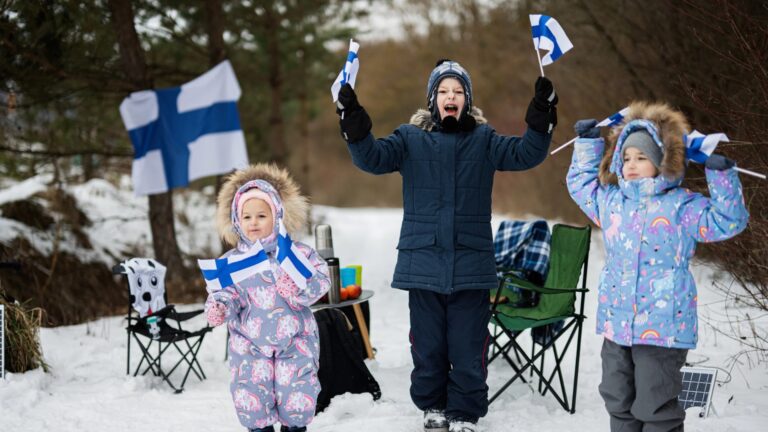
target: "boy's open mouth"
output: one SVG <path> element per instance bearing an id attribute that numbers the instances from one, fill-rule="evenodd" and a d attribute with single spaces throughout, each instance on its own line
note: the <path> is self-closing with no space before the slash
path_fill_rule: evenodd
<path id="1" fill-rule="evenodd" d="M 458 114 L 458 106 L 453 104 L 446 104 L 444 107 L 445 112 L 449 115 L 454 115 Z"/>

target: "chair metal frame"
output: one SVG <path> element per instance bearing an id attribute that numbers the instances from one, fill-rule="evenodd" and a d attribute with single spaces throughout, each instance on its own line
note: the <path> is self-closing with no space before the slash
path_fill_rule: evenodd
<path id="1" fill-rule="evenodd" d="M 526 382 L 524 374 L 527 370 L 532 378 L 534 374 L 538 377 L 538 391 L 542 396 L 550 392 L 560 405 L 571 414 L 575 413 L 583 324 L 585 319 L 584 310 L 585 297 L 587 292 L 587 276 L 591 238 L 591 226 L 577 227 L 561 224 L 560 226 L 571 229 L 586 229 L 588 239 L 581 268 L 581 287 L 563 288 L 554 288 L 540 287 L 520 279 L 509 273 L 504 273 L 491 305 L 491 322 L 496 327 L 492 339 L 493 353 L 489 359 L 489 363 L 500 357 L 505 359 L 515 373 L 489 400 L 489 404 L 494 401 L 517 379 Z M 573 313 L 532 322 L 525 329 L 511 329 L 503 323 L 504 313 L 498 309 L 503 289 L 508 283 L 523 289 L 539 292 L 542 296 L 550 294 L 574 294 L 574 301 L 579 303 L 578 313 L 575 307 Z M 532 341 L 530 355 L 520 345 L 517 340 L 522 331 L 549 324 L 560 319 L 566 320 L 565 325 L 542 346 Z M 576 341 L 575 365 L 572 390 L 569 398 L 562 369 L 562 363 L 575 337 Z M 545 369 L 545 353 L 551 349 L 556 363 L 548 375 Z M 559 351 L 557 343 L 567 334 L 567 339 Z M 511 359 L 510 350 L 514 353 L 516 360 Z M 552 384 L 556 377 L 559 388 Z M 505 344 L 500 340 L 503 336 L 507 337 Z"/>
<path id="2" fill-rule="evenodd" d="M 186 312 L 177 312 L 175 305 L 169 304 L 165 307 L 142 318 L 132 307 L 129 287 L 128 306 L 126 319 L 128 323 L 126 327 L 127 339 L 126 375 L 131 375 L 131 352 L 132 340 L 139 346 L 141 357 L 132 374 L 134 376 L 145 375 L 151 371 L 154 376 L 160 377 L 173 389 L 174 393 L 181 393 L 191 372 L 201 381 L 207 378 L 197 358 L 205 336 L 213 328 L 208 325 L 194 331 L 189 331 L 182 328 L 182 323 L 203 313 L 202 309 Z M 168 369 L 163 367 L 162 357 L 172 346 L 180 356 Z M 187 369 L 179 383 L 175 385 L 170 376 L 183 364 L 187 364 Z M 159 334 L 154 338 L 150 331 L 147 320 L 152 317 L 158 318 Z M 124 274 L 122 263 L 113 267 L 113 274 Z M 164 295 L 167 303 L 167 291 Z M 172 326 L 169 321 L 175 322 Z"/>

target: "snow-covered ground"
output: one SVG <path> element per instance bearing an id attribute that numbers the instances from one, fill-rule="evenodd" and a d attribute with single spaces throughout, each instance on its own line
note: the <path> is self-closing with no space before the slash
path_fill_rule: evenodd
<path id="1" fill-rule="evenodd" d="M 206 340 L 198 357 L 208 377 L 203 383 L 191 376 L 182 395 L 173 394 L 167 385 L 155 378 L 125 376 L 126 346 L 125 321 L 121 315 L 74 326 L 41 329 L 41 338 L 46 361 L 51 367 L 50 374 L 37 370 L 22 374 L 8 374 L 0 384 L 0 432 L 44 431 L 161 431 L 210 432 L 243 430 L 237 421 L 228 390 L 228 369 L 224 360 L 225 330 L 218 327 Z M 367 363 L 382 389 L 382 399 L 374 403 L 368 394 L 336 396 L 327 410 L 319 415 L 309 428 L 313 431 L 338 432 L 420 432 L 421 414 L 410 401 L 408 388 L 411 365 L 408 342 L 408 310 L 406 293 L 389 287 L 396 256 L 395 248 L 401 215 L 400 209 L 342 209 L 317 206 L 314 210 L 315 222 L 331 224 L 336 252 L 343 265 L 362 264 L 364 288 L 375 293 L 371 301 L 371 338 L 378 355 Z M 698 408 L 691 409 L 685 426 L 688 431 L 765 431 L 768 420 L 768 369 L 754 354 L 735 356 L 745 349 L 704 322 L 711 323 L 726 333 L 741 331 L 748 335 L 747 323 L 739 330 L 731 329 L 725 316 L 761 316 L 759 311 L 737 307 L 711 286 L 712 278 L 725 277 L 700 264 L 693 269 L 699 288 L 701 325 L 699 348 L 689 354 L 689 362 L 721 369 L 713 398 L 715 412 L 707 418 L 698 418 Z M 517 382 L 494 403 L 480 425 L 488 431 L 607 431 L 608 420 L 597 389 L 600 378 L 600 338 L 594 334 L 595 293 L 589 293 L 586 308 L 588 319 L 584 333 L 576 415 L 564 412 L 550 396 L 541 397 L 525 384 Z M 146 199 L 137 199 L 103 181 L 97 180 L 70 189 L 90 218 L 101 220 L 86 230 L 93 238 L 101 238 L 96 246 L 117 254 L 124 245 L 110 235 L 121 232 L 121 238 L 139 242 L 149 236 L 145 217 Z M 216 251 L 210 195 L 177 194 L 177 213 L 186 213 L 190 226 L 179 228 L 180 245 L 186 252 L 207 246 Z M 26 184 L 5 184 L 0 196 L 0 203 L 26 197 L 39 190 L 40 177 Z M 594 288 L 604 256 L 600 234 L 594 233 L 591 247 L 589 285 Z M 489 384 L 493 393 L 510 373 L 499 361 L 489 367 Z M 0 216 L 0 242 L 25 228 Z M 763 335 L 768 326 L 764 318 L 754 324 Z M 501 219 L 494 217 L 494 228 Z"/>

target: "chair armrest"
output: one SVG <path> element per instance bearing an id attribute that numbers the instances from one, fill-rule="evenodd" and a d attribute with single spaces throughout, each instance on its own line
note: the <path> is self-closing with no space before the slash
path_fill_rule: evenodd
<path id="1" fill-rule="evenodd" d="M 167 319 L 170 319 L 181 322 L 188 320 L 199 315 L 205 311 L 202 309 L 186 312 L 179 312 L 174 309 L 168 313 Z"/>
<path id="2" fill-rule="evenodd" d="M 541 287 L 523 279 L 517 277 L 510 274 L 505 274 L 503 281 L 502 287 L 507 284 L 510 284 L 522 289 L 533 291 L 545 294 L 559 294 L 577 292 L 587 292 L 590 290 L 586 288 L 555 288 Z"/>

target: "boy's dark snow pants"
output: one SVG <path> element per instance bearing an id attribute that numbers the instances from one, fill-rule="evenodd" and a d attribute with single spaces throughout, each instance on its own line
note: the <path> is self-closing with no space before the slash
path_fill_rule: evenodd
<path id="1" fill-rule="evenodd" d="M 411 396 L 414 403 L 420 410 L 435 409 L 444 409 L 449 419 L 475 422 L 486 414 L 488 409 L 487 362 L 487 353 L 489 338 L 490 303 L 488 290 L 465 290 L 446 295 L 422 289 L 410 289 L 409 301 L 411 328 L 410 335 L 411 350 L 414 366 L 411 376 Z"/>
<path id="2" fill-rule="evenodd" d="M 688 350 L 645 345 L 623 346 L 605 339 L 601 350 L 602 364 L 602 381 L 599 386 L 599 391 L 604 400 L 610 419 L 610 431 L 615 432 L 655 432 L 682 431 L 686 412 L 678 405 L 678 396 L 682 389 L 682 375 L 680 371 L 684 364 Z"/>

